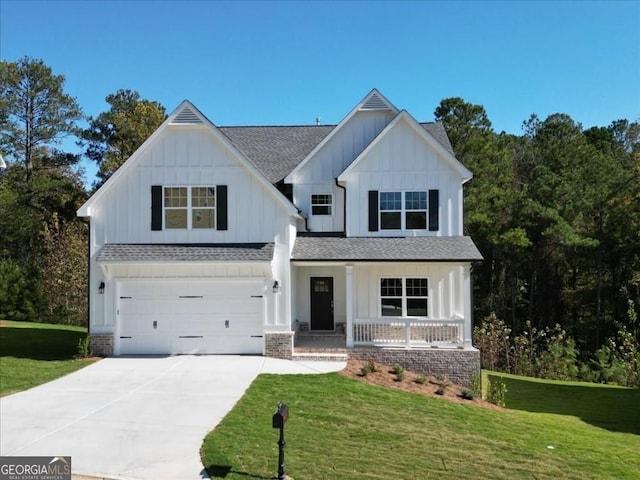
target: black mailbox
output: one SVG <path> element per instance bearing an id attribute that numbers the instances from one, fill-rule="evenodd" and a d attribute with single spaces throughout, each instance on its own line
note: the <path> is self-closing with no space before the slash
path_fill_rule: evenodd
<path id="1" fill-rule="evenodd" d="M 287 405 L 281 402 L 278 404 L 277 411 L 273 414 L 272 421 L 272 428 L 283 428 L 289 414 Z"/>

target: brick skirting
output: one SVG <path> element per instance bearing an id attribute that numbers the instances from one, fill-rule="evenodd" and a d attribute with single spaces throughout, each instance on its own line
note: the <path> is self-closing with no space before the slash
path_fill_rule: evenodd
<path id="1" fill-rule="evenodd" d="M 104 357 L 114 355 L 114 339 L 112 334 L 90 334 L 90 343 L 91 355 L 96 356 L 100 356 Z"/>
<path id="2" fill-rule="evenodd" d="M 265 333 L 265 356 L 269 357 L 285 359 L 291 359 L 293 352 L 293 344 L 294 332 L 274 332 L 272 333 Z"/>
<path id="3" fill-rule="evenodd" d="M 446 349 L 440 348 L 418 349 L 407 349 L 372 347 L 356 347 L 349 350 L 349 357 L 358 360 L 372 361 L 388 365 L 398 364 L 409 370 L 427 375 L 442 375 L 454 382 L 464 386 L 470 387 L 472 374 L 480 375 L 480 352 L 476 349 Z"/>

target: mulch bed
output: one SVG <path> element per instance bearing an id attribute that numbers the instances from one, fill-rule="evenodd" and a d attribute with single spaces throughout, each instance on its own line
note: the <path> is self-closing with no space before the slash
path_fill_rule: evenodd
<path id="1" fill-rule="evenodd" d="M 349 378 L 354 378 L 369 384 L 420 394 L 453 402 L 473 405 L 489 409 L 498 410 L 504 410 L 503 408 L 477 397 L 472 400 L 463 399 L 462 394 L 465 388 L 441 378 L 437 379 L 431 376 L 427 376 L 427 380 L 423 385 L 414 381 L 422 375 L 408 370 L 405 373 L 404 380 L 398 381 L 390 366 L 376 363 L 378 371 L 363 375 L 362 368 L 369 362 L 349 359 L 345 368 L 339 373 Z M 442 395 L 435 393 L 442 385 L 444 380 L 447 384 Z"/>

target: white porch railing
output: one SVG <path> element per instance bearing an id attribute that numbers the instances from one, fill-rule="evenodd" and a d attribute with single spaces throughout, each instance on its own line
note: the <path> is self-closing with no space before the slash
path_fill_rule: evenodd
<path id="1" fill-rule="evenodd" d="M 429 320 L 414 318 L 382 318 L 357 318 L 353 320 L 353 341 L 354 345 L 392 346 L 409 348 L 414 347 L 432 347 L 436 346 L 459 347 L 464 347 L 464 319 L 447 319 Z"/>

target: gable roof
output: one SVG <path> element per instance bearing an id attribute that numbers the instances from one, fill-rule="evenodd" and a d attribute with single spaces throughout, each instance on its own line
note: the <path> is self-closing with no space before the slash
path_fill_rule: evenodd
<path id="1" fill-rule="evenodd" d="M 478 261 L 484 259 L 469 236 L 451 236 L 399 237 L 346 237 L 300 236 L 296 238 L 292 254 L 292 261 L 374 261 L 378 262 L 417 261 Z"/>
<path id="2" fill-rule="evenodd" d="M 348 175 L 360 162 L 399 122 L 404 121 L 415 131 L 429 144 L 433 146 L 448 162 L 452 167 L 459 172 L 464 181 L 471 179 L 473 175 L 464 165 L 456 159 L 452 152 L 447 149 L 405 110 L 403 110 L 395 117 L 347 167 L 338 177 L 340 181 L 345 180 Z"/>
<path id="3" fill-rule="evenodd" d="M 375 87 L 374 89 L 365 96 L 333 130 L 330 134 L 325 137 L 285 178 L 285 182 L 289 183 L 293 183 L 293 175 L 307 164 L 324 145 L 328 143 L 333 136 L 359 111 L 382 110 L 389 110 L 396 114 L 398 113 L 398 109 L 381 94 Z"/>
<path id="4" fill-rule="evenodd" d="M 144 153 L 165 130 L 175 125 L 202 125 L 237 156 L 238 160 L 248 169 L 267 190 L 271 192 L 286 209 L 290 215 L 299 216 L 298 212 L 294 205 L 269 182 L 256 166 L 232 143 L 226 135 L 222 134 L 214 124 L 209 120 L 188 100 L 184 100 L 167 118 L 156 130 L 116 171 L 77 211 L 77 215 L 84 217 L 91 216 L 91 208 L 118 180 L 122 176 L 137 163 Z"/>

